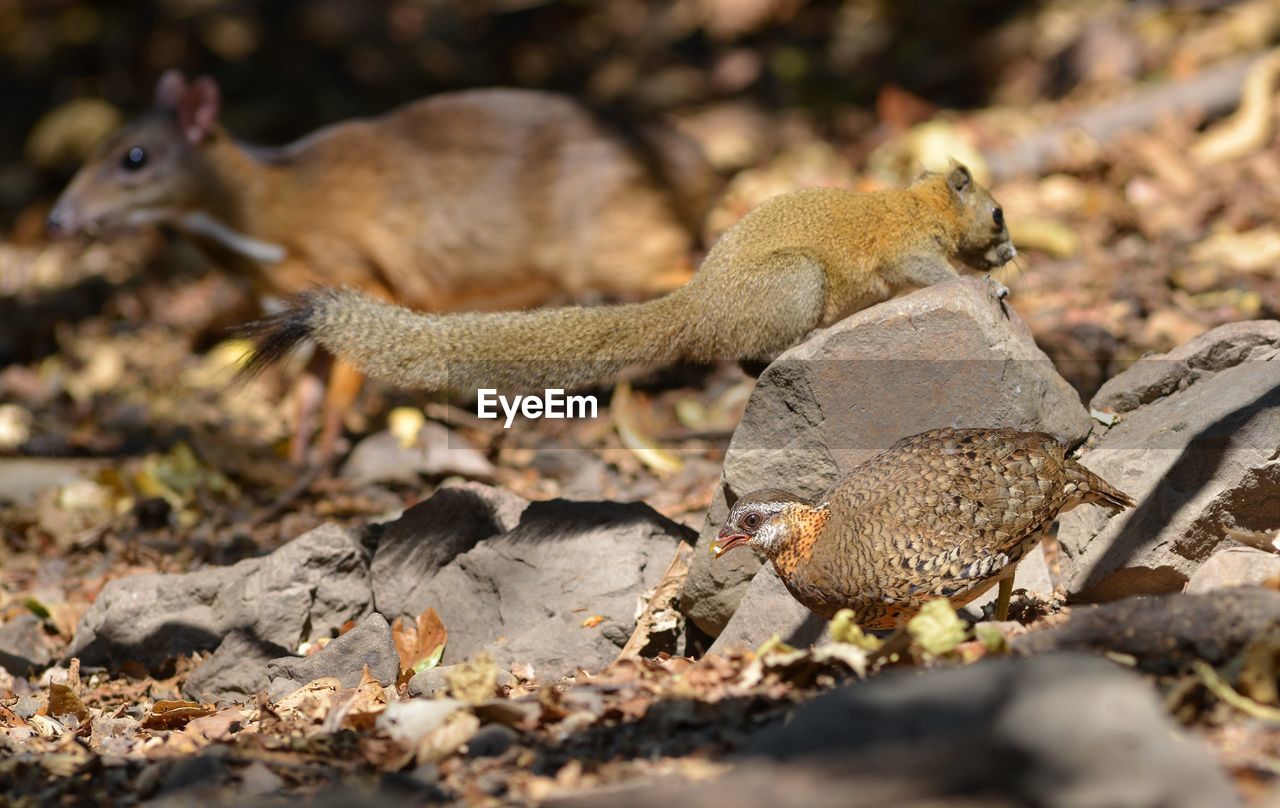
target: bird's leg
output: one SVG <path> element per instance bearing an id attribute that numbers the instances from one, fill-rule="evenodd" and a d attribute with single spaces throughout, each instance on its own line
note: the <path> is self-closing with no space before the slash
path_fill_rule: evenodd
<path id="1" fill-rule="evenodd" d="M 1008 574 L 999 580 L 997 597 L 994 615 L 996 621 L 1007 621 L 1010 601 L 1013 589 L 1015 565 L 1011 566 Z"/>

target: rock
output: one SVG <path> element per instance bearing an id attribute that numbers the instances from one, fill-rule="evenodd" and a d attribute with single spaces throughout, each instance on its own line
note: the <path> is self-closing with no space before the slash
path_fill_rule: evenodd
<path id="1" fill-rule="evenodd" d="M 401 614 L 415 618 L 425 607 L 414 609 L 424 601 L 420 592 L 442 567 L 483 539 L 511 530 L 517 523 L 528 502 L 514 494 L 484 485 L 470 483 L 438 490 L 433 496 L 409 509 L 399 519 L 386 525 L 373 555 L 372 576 L 375 609 L 393 619 Z"/>
<path id="2" fill-rule="evenodd" d="M 1067 623 L 1055 628 L 1032 632 L 1014 638 L 1010 643 L 1016 653 L 1033 655 L 1062 650 L 1071 651 L 1112 652 L 1132 656 L 1141 670 L 1158 674 L 1174 673 L 1198 658 L 1216 666 L 1231 660 L 1250 642 L 1280 622 L 1280 593 L 1268 589 L 1245 587 L 1206 594 L 1178 594 L 1133 598 L 1095 606 L 1073 606 Z"/>
<path id="3" fill-rule="evenodd" d="M 1167 717 L 1151 687 L 1140 678 L 1102 660 L 1077 655 L 1057 654 L 1035 659 L 993 659 L 966 666 L 887 675 L 829 692 L 801 706 L 787 723 L 758 733 L 731 771 L 711 782 L 634 781 L 620 788 L 601 789 L 550 800 L 549 806 L 628 808 L 645 805 L 719 806 L 750 808 L 789 804 L 835 808 L 846 805 L 943 806 L 1107 806 L 1188 808 L 1240 804 L 1228 779 L 1198 742 L 1182 735 Z"/>
<path id="4" fill-rule="evenodd" d="M 1191 593 L 1203 593 L 1215 590 L 1243 586 L 1254 586 L 1280 576 L 1280 554 L 1265 551 L 1249 547 L 1228 546 L 1218 550 L 1197 570 L 1191 575 L 1186 592 Z"/>
<path id="5" fill-rule="evenodd" d="M 1235 367 L 1244 362 L 1273 358 L 1280 347 L 1280 320 L 1259 320 L 1224 325 L 1203 334 L 1165 354 L 1144 358 L 1104 384 L 1090 403 L 1093 408 L 1106 412 L 1124 414 L 1146 404 L 1187 389 L 1197 383 L 1211 378 L 1220 371 Z"/>
<path id="6" fill-rule="evenodd" d="M 375 612 L 367 616 L 348 632 L 332 640 L 314 655 L 305 657 L 286 657 L 268 662 L 269 695 L 273 702 L 314 680 L 324 677 L 336 677 L 344 688 L 356 687 L 361 680 L 364 667 L 368 667 L 371 675 L 384 685 L 393 685 L 399 676 L 399 658 L 392 635 L 390 625 L 382 615 Z"/>
<path id="7" fill-rule="evenodd" d="M 1280 445 L 1280 360 L 1280 322 L 1234 324 L 1215 329 L 1167 355 L 1143 359 L 1105 385 L 1094 400 L 1094 408 L 1131 409 L 1083 456 L 1082 463 L 1136 499 L 1139 507 L 1111 519 L 1101 509 L 1079 508 L 1063 516 L 1059 533 L 1064 586 L 1077 601 L 1107 600 L 1128 595 L 1181 591 L 1190 577 L 1224 541 L 1227 529 L 1264 530 L 1280 526 L 1280 465 L 1274 463 L 1276 445 Z"/>
<path id="8" fill-rule="evenodd" d="M 79 657 L 84 666 L 117 666 L 133 659 L 153 671 L 164 667 L 175 657 L 218 647 L 226 636 L 236 630 L 255 640 L 295 650 L 302 642 L 330 636 L 346 621 L 366 614 L 370 607 L 369 553 L 363 544 L 364 532 L 322 525 L 264 557 L 245 560 L 228 567 L 210 567 L 183 574 L 145 574 L 110 581 L 80 622 L 66 657 Z"/>
<path id="9" fill-rule="evenodd" d="M 403 446 L 395 435 L 385 430 L 366 437 L 355 446 L 340 471 L 340 476 L 360 484 L 379 482 L 417 482 L 421 476 L 435 477 L 453 475 L 488 480 L 493 478 L 494 468 L 484 455 L 468 444 L 465 439 L 441 424 L 431 421 L 425 421 L 415 443 L 407 447 Z"/>
<path id="10" fill-rule="evenodd" d="M 268 662 L 291 653 L 291 649 L 266 641 L 258 640 L 238 630 L 230 632 L 217 648 L 211 657 L 189 674 L 181 690 L 187 697 L 200 702 L 226 702 L 245 703 L 269 686 Z"/>
<path id="11" fill-rule="evenodd" d="M 737 646 L 753 650 L 777 634 L 786 643 L 798 647 L 813 645 L 825 636 L 828 621 L 800 604 L 785 587 L 771 565 L 767 563 L 750 582 L 745 596 L 724 629 L 707 651 L 713 654 L 724 654 Z"/>
<path id="12" fill-rule="evenodd" d="M 482 727 L 468 742 L 467 755 L 472 758 L 485 757 L 498 757 L 504 754 L 519 741 L 519 734 L 513 729 L 502 724 L 493 723 Z"/>
<path id="13" fill-rule="evenodd" d="M 994 299 L 985 280 L 969 278 L 934 286 L 865 310 L 814 334 L 770 365 L 761 376 L 727 452 L 721 486 L 703 530 L 681 598 L 682 610 L 700 629 L 714 636 L 723 630 L 760 564 L 750 553 L 737 552 L 713 561 L 707 549 L 732 501 L 750 490 L 774 485 L 807 496 L 819 496 L 838 477 L 903 437 L 938 427 L 1010 427 L 1051 433 L 1071 446 L 1082 442 L 1091 430 L 1091 419 L 1072 387 L 1059 376 L 1020 318 Z"/>
<path id="14" fill-rule="evenodd" d="M 598 626 L 583 626 L 587 618 L 598 615 L 623 626 L 628 633 L 634 628 L 638 595 L 659 583 L 680 541 L 691 541 L 692 533 L 641 503 L 581 502 L 554 500 L 529 504 L 514 529 L 477 542 L 473 548 L 453 559 L 403 600 L 400 609 L 414 615 L 430 606 L 436 609 L 450 634 L 442 662 L 451 665 L 488 649 L 501 670 L 515 663 L 531 663 L 540 677 L 570 674 L 578 666 L 597 671 L 617 657 L 618 645 Z M 417 571 L 401 570 L 402 575 L 413 576 Z"/>
<path id="15" fill-rule="evenodd" d="M 54 655 L 40 619 L 29 613 L 22 613 L 0 626 L 0 667 L 16 676 L 26 677 L 44 670 L 54 661 Z"/>

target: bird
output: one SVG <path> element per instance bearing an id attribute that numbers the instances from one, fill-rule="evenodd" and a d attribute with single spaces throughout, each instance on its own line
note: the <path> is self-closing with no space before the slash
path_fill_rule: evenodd
<path id="1" fill-rule="evenodd" d="M 1069 457 L 1065 446 L 1049 434 L 1004 428 L 941 428 L 903 438 L 838 480 L 816 501 L 773 487 L 749 492 L 736 501 L 710 550 L 716 559 L 740 545 L 756 548 L 769 559 L 789 592 L 808 609 L 829 620 L 841 609 L 850 609 L 858 626 L 871 630 L 901 628 L 927 601 L 945 597 L 958 608 L 1000 583 L 995 619 L 1006 620 L 1015 566 L 1034 547 L 1059 514 L 1083 503 L 1098 505 L 1117 513 L 1136 505 L 1133 499 Z"/>

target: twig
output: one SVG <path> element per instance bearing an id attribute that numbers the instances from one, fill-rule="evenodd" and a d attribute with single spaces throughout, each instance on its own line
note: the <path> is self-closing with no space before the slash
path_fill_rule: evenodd
<path id="1" fill-rule="evenodd" d="M 1264 54 L 1255 54 L 1202 72 L 1191 79 L 1158 85 L 1133 96 L 1103 104 L 1058 124 L 1053 125 L 1010 146 L 986 155 L 992 176 L 998 179 L 1024 174 L 1038 174 L 1046 166 L 1067 156 L 1072 142 L 1082 133 L 1101 144 L 1125 132 L 1148 128 L 1167 116 L 1192 110 L 1212 115 L 1224 111 L 1236 103 L 1249 70 Z"/>
<path id="2" fill-rule="evenodd" d="M 1202 660 L 1195 660 L 1192 664 L 1193 669 L 1212 693 L 1229 705 L 1253 717 L 1272 723 L 1280 723 L 1280 709 L 1261 704 L 1248 698 L 1234 690 L 1211 666 Z"/>

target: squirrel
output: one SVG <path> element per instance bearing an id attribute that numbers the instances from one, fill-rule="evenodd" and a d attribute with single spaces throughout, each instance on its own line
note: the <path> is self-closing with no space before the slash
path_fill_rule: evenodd
<path id="1" fill-rule="evenodd" d="M 158 80 L 154 110 L 124 125 L 98 146 L 55 204 L 47 223 L 52 234 L 78 234 L 155 223 L 166 224 L 252 277 L 263 295 L 285 296 L 318 286 L 347 286 L 419 309 L 440 312 L 508 309 L 595 299 L 645 299 L 681 286 L 693 271 L 689 255 L 719 181 L 696 142 L 656 123 L 631 130 L 606 125 L 604 118 L 568 97 L 534 90 L 492 89 L 445 93 L 414 102 L 374 119 L 340 122 L 278 148 L 241 145 L 219 123 L 221 90 L 208 76 L 189 82 L 177 71 L 168 71 Z M 338 363 L 331 378 L 322 445 L 336 437 L 343 412 L 359 391 L 360 377 Z"/>
<path id="2" fill-rule="evenodd" d="M 768 360 L 802 340 L 813 329 L 830 325 L 905 288 L 928 285 L 958 277 L 952 258 L 978 270 L 992 270 L 1015 258 L 1002 209 L 963 164 L 955 163 L 948 173 L 927 173 L 906 189 L 861 193 L 835 188 L 807 189 L 775 197 L 756 207 L 721 237 L 687 285 L 661 298 L 628 305 L 556 308 L 525 312 L 422 315 L 349 290 L 320 290 L 304 295 L 256 328 L 257 351 L 243 371 L 249 375 L 283 357 L 299 342 L 313 336 L 322 346 L 376 378 L 401 387 L 474 393 L 479 386 L 513 389 L 584 388 L 609 382 L 631 366 L 663 361 Z"/>

